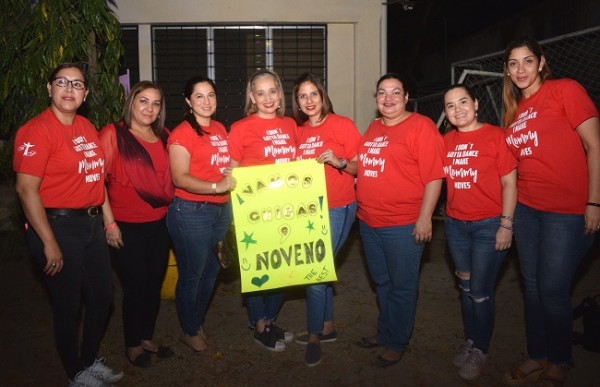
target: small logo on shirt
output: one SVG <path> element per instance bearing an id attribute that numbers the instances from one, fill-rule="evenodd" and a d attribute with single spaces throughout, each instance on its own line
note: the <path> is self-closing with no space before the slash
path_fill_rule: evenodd
<path id="1" fill-rule="evenodd" d="M 18 152 L 22 152 L 23 156 L 34 156 L 37 152 L 31 149 L 31 147 L 32 149 L 35 145 L 28 142 L 26 143 L 24 143 L 20 146 L 17 149 Z"/>

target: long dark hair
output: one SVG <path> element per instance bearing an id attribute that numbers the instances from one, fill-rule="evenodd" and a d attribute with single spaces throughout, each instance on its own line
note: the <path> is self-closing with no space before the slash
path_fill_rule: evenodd
<path id="1" fill-rule="evenodd" d="M 298 91 L 301 85 L 306 82 L 312 83 L 317 89 L 322 101 L 322 107 L 319 119 L 322 120 L 328 113 L 334 113 L 333 105 L 331 101 L 320 77 L 312 73 L 307 72 L 299 76 L 294 85 L 292 103 L 294 117 L 299 126 L 308 119 L 308 116 L 300 109 L 298 101 Z"/>
<path id="2" fill-rule="evenodd" d="M 515 49 L 521 47 L 525 47 L 529 49 L 540 63 L 543 56 L 543 52 L 539 43 L 533 38 L 526 36 L 522 36 L 510 42 L 504 52 L 504 60 L 503 89 L 502 94 L 505 113 L 503 122 L 505 127 L 514 121 L 517 111 L 519 101 L 522 99 L 522 92 L 512 81 L 508 73 L 508 69 L 507 65 L 511 52 Z M 540 72 L 540 78 L 542 83 L 547 79 L 551 79 L 551 73 L 546 60 Z"/>
<path id="3" fill-rule="evenodd" d="M 217 91 L 214 81 L 207 77 L 203 76 L 194 76 L 186 81 L 184 88 L 184 95 L 186 99 L 191 100 L 192 94 L 194 89 L 197 84 L 202 83 L 206 83 L 210 84 L 216 95 Z M 195 116 L 193 112 L 191 107 L 186 105 L 186 109 L 184 115 L 184 120 L 187 121 L 194 130 L 199 136 L 203 136 L 206 132 L 202 129 Z"/>

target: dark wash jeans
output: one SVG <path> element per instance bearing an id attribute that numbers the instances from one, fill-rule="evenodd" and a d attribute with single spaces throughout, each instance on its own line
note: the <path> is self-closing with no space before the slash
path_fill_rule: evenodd
<path id="1" fill-rule="evenodd" d="M 555 364 L 572 364 L 572 309 L 570 296 L 571 286 L 579 264 L 593 243 L 594 235 L 585 236 L 585 224 L 583 215 L 563 214 L 541 211 L 518 203 L 515 212 L 515 237 L 525 289 L 525 310 L 528 353 L 531 359 L 546 359 Z"/>
<path id="2" fill-rule="evenodd" d="M 112 301 L 112 276 L 108 246 L 106 242 L 101 214 L 92 218 L 86 214 L 71 216 L 48 216 L 48 220 L 63 254 L 64 265 L 60 273 L 54 276 L 43 275 L 51 298 L 53 312 L 55 341 L 59 355 L 69 378 L 73 379 L 77 373 L 91 365 L 95 360 L 105 329 Z M 43 243 L 30 226 L 26 234 L 29 248 L 42 272 L 47 263 Z M 78 323 L 82 302 L 84 306 L 83 329 L 81 348 L 79 344 Z"/>

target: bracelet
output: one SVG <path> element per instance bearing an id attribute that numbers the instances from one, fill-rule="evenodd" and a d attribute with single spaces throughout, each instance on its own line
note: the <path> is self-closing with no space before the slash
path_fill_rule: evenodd
<path id="1" fill-rule="evenodd" d="M 104 228 L 105 231 L 108 231 L 113 229 L 117 227 L 117 223 L 114 221 L 112 222 L 106 226 Z"/>
<path id="2" fill-rule="evenodd" d="M 499 226 L 506 229 L 511 231 L 511 232 L 513 231 L 513 227 L 502 225 L 504 224 L 500 224 Z"/>
<path id="3" fill-rule="evenodd" d="M 338 167 L 335 168 L 339 170 L 340 170 L 340 171 L 345 169 L 347 166 L 347 161 L 345 159 L 341 158 L 337 159 L 340 161 L 342 165 Z"/>
<path id="4" fill-rule="evenodd" d="M 217 192 L 217 184 L 213 182 L 211 186 L 214 193 L 216 194 Z"/>
<path id="5" fill-rule="evenodd" d="M 511 222 L 512 223 L 514 223 L 514 218 L 510 216 L 504 215 L 503 215 L 499 218 L 504 219 L 505 219 Z"/>
<path id="6" fill-rule="evenodd" d="M 587 202 L 586 205 L 587 206 L 589 206 L 600 207 L 600 203 L 591 202 Z"/>

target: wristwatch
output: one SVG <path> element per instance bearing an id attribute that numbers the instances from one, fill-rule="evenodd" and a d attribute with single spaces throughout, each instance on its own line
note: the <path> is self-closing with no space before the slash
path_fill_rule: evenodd
<path id="1" fill-rule="evenodd" d="M 336 169 L 341 170 L 345 169 L 347 166 L 347 161 L 343 158 L 342 158 L 337 159 L 341 162 L 341 166 L 337 167 L 336 168 Z"/>

